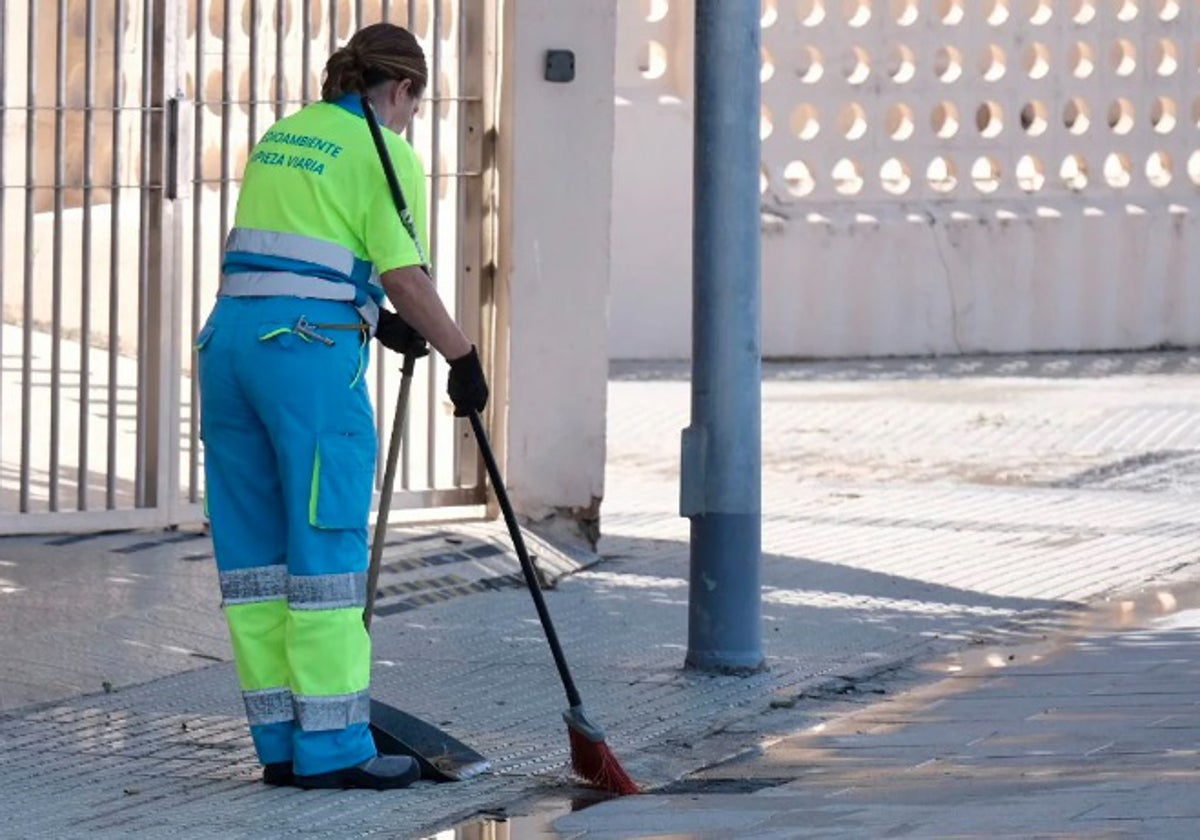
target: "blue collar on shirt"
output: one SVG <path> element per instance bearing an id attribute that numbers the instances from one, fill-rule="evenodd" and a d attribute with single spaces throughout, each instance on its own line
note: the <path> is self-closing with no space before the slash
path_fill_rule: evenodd
<path id="1" fill-rule="evenodd" d="M 361 98 L 359 94 L 349 93 L 334 101 L 334 104 L 357 116 L 365 118 L 365 114 L 361 102 Z"/>

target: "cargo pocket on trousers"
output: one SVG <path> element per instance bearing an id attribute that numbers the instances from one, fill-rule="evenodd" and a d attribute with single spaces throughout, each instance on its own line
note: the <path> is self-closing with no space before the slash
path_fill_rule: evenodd
<path id="1" fill-rule="evenodd" d="M 375 462 L 374 435 L 356 434 L 325 433 L 318 436 L 313 466 L 309 514 L 309 521 L 313 527 L 332 530 L 366 528 L 372 499 Z"/>

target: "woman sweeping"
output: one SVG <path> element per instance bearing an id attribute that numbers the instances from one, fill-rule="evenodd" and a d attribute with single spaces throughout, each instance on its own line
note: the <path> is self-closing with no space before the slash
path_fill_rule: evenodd
<path id="1" fill-rule="evenodd" d="M 363 624 L 368 559 L 367 536 L 377 442 L 365 375 L 371 336 L 398 353 L 423 352 L 426 340 L 450 363 L 448 393 L 459 417 L 485 408 L 489 392 L 476 350 L 443 306 L 426 268 L 425 178 L 420 160 L 400 135 L 416 115 L 428 77 L 424 53 L 410 31 L 383 22 L 359 30 L 326 64 L 321 100 L 272 125 L 254 149 L 246 166 L 233 227 L 226 242 L 218 300 L 197 339 L 208 508 L 222 595 L 250 730 L 266 783 L 313 788 L 402 788 L 420 777 L 416 762 L 404 756 L 379 756 L 369 730 L 370 643 Z M 398 216 L 361 107 L 364 93 L 378 115 L 411 212 L 412 237 Z"/>

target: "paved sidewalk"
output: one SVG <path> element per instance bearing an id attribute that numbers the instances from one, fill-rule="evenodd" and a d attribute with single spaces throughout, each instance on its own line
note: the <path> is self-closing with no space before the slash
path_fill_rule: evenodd
<path id="1" fill-rule="evenodd" d="M 620 369 L 610 387 L 609 468 L 599 563 L 579 572 L 588 558 L 541 549 L 549 573 L 564 576 L 547 598 L 591 716 L 608 728 L 608 741 L 634 776 L 654 789 L 810 726 L 822 703 L 864 686 L 898 685 L 914 666 L 979 642 L 1021 636 L 1032 623 L 1069 624 L 1083 604 L 1116 592 L 1156 591 L 1200 577 L 1200 354 L 1172 354 L 799 365 L 769 368 L 764 390 L 764 623 L 770 671 L 745 679 L 682 672 L 686 640 L 687 522 L 677 515 L 679 430 L 687 423 L 688 387 L 675 370 Z M 465 784 L 421 787 L 400 794 L 314 793 L 260 786 L 245 732 L 204 539 L 122 534 L 76 542 L 26 538 L 0 541 L 1 698 L 23 692 L 0 712 L 0 837 L 99 837 L 426 836 L 485 811 L 520 807 L 532 797 L 575 790 L 565 772 L 568 743 L 559 716 L 565 705 L 527 595 L 511 583 L 517 566 L 496 523 L 415 530 L 425 542 L 396 542 L 392 602 L 408 604 L 374 623 L 376 695 L 447 728 L 493 759 L 495 773 Z"/>
<path id="2" fill-rule="evenodd" d="M 1146 838 L 1188 840 L 1200 836 L 1200 597 L 1193 587 L 1178 594 L 1161 589 L 1153 599 L 1124 601 L 1089 616 L 1108 626 L 1032 637 L 1023 644 L 969 650 L 883 684 L 865 686 L 821 707 L 811 728 L 766 746 L 760 753 L 702 771 L 656 794 L 610 801 L 559 819 L 553 824 L 562 836 L 592 840 L 657 836 L 759 840 L 897 838 Z M 879 699 L 910 682 L 925 682 L 886 700 Z M 816 709 L 821 698 L 805 700 Z"/>

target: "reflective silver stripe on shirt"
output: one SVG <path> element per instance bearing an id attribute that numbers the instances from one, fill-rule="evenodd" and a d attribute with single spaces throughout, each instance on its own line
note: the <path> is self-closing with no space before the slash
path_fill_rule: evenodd
<path id="1" fill-rule="evenodd" d="M 366 596 L 367 572 L 318 575 L 294 575 L 288 577 L 287 594 L 290 609 L 299 610 L 324 610 L 365 606 Z"/>
<path id="2" fill-rule="evenodd" d="M 253 297 L 284 296 L 352 302 L 356 299 L 358 290 L 352 283 L 326 280 L 321 278 L 301 275 L 290 272 L 248 272 L 233 274 L 223 274 L 219 294 L 231 297 Z M 379 306 L 373 299 L 369 299 L 363 304 L 354 307 L 373 333 L 378 323 Z"/>
<path id="3" fill-rule="evenodd" d="M 224 606 L 285 599 L 287 592 L 287 571 L 285 565 L 273 565 L 226 571 L 219 574 L 219 582 Z"/>
<path id="4" fill-rule="evenodd" d="M 320 265 L 349 276 L 353 273 L 356 257 L 350 249 L 328 241 L 299 234 L 238 227 L 232 230 L 226 240 L 226 251 L 245 252 L 298 260 Z"/>
<path id="5" fill-rule="evenodd" d="M 301 729 L 307 731 L 324 731 L 344 729 L 351 725 L 369 722 L 370 716 L 369 691 L 364 691 L 352 694 L 320 697 L 295 695 L 293 699 L 297 721 Z"/>
<path id="6" fill-rule="evenodd" d="M 353 283 L 327 280 L 322 278 L 281 271 L 263 271 L 228 274 L 222 274 L 219 294 L 223 296 L 239 297 L 284 296 L 343 301 L 354 301 L 357 290 Z"/>
<path id="7" fill-rule="evenodd" d="M 295 714 L 291 688 L 283 687 L 252 691 L 246 691 L 242 693 L 248 721 L 251 726 L 294 721 Z"/>

